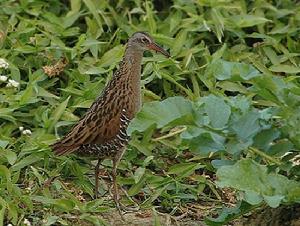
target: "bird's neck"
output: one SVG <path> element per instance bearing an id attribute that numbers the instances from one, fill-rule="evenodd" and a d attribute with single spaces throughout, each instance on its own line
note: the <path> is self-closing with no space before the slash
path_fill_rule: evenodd
<path id="1" fill-rule="evenodd" d="M 123 71 L 122 75 L 120 75 L 119 79 L 120 83 L 125 84 L 126 84 L 127 90 L 127 97 L 132 101 L 133 105 L 131 108 L 131 113 L 130 117 L 133 117 L 134 113 L 135 113 L 140 109 L 141 105 L 141 63 L 143 55 L 143 51 L 139 50 L 139 49 L 134 47 L 134 46 L 127 45 L 123 59 L 121 64 L 120 71 Z"/>
<path id="2" fill-rule="evenodd" d="M 143 55 L 143 51 L 140 50 L 133 46 L 128 45 L 125 51 L 125 52 L 123 60 L 124 66 L 125 66 L 128 73 L 126 73 L 128 77 L 125 79 L 128 79 L 129 82 L 135 83 L 139 85 L 140 84 L 141 68 L 141 64 Z"/>

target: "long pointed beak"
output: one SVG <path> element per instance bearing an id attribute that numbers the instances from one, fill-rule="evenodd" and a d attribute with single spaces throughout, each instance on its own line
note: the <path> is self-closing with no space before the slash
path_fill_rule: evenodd
<path id="1" fill-rule="evenodd" d="M 165 56 L 169 58 L 170 56 L 170 54 L 165 50 L 161 47 L 155 43 L 154 42 L 150 44 L 147 46 L 147 47 L 152 50 L 159 52 Z"/>

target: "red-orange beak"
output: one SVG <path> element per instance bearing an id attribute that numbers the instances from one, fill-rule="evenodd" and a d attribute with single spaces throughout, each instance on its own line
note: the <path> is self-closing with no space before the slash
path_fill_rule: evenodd
<path id="1" fill-rule="evenodd" d="M 153 51 L 159 52 L 165 56 L 169 58 L 170 56 L 170 54 L 165 50 L 161 47 L 155 43 L 154 42 L 152 43 L 147 46 L 150 50 L 155 50 Z"/>

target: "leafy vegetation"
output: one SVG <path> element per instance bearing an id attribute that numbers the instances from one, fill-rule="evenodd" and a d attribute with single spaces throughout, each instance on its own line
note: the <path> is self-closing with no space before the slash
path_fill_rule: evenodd
<path id="1" fill-rule="evenodd" d="M 55 0 L 47 1 L 19 1 L 10 0 L 1 2 L 0 15 L 0 172 L 0 225 L 71 225 L 109 225 L 105 216 L 114 206 L 109 194 L 111 183 L 108 175 L 111 168 L 110 160 L 104 160 L 100 190 L 101 198 L 93 200 L 93 161 L 73 155 L 60 157 L 54 156 L 48 145 L 64 134 L 80 117 L 99 94 L 112 75 L 122 57 L 126 40 L 134 31 L 148 31 L 158 43 L 169 49 L 172 56 L 169 60 L 154 53 L 146 53 L 143 62 L 142 87 L 144 99 L 144 107 L 130 125 L 128 132 L 133 136 L 128 149 L 120 164 L 118 182 L 123 188 L 122 203 L 129 205 L 139 205 L 142 210 L 152 209 L 155 225 L 160 225 L 158 214 L 169 214 L 174 219 L 190 218 L 203 221 L 210 225 L 222 225 L 258 207 L 300 204 L 299 168 L 300 132 L 300 92 L 299 75 L 300 71 L 299 44 L 300 3 L 292 0 L 270 1 L 217 0 L 211 1 L 119 1 L 75 0 L 68 2 Z"/>

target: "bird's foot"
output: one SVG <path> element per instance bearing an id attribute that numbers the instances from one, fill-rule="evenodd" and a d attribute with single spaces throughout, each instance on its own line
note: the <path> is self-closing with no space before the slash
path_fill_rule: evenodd
<path id="1" fill-rule="evenodd" d="M 127 206 L 125 205 L 120 202 L 121 198 L 119 194 L 119 192 L 112 192 L 110 188 L 109 191 L 109 192 L 113 199 L 116 207 L 119 211 L 119 212 L 121 211 L 125 212 L 125 213 L 138 211 L 140 207 L 139 206 L 127 193 L 126 190 L 124 190 L 121 186 L 121 189 L 129 200 L 133 203 L 133 206 Z"/>
<path id="2" fill-rule="evenodd" d="M 127 206 L 126 206 L 123 204 L 118 200 L 119 201 L 113 200 L 115 201 L 116 209 L 117 209 L 122 220 L 125 221 L 124 215 L 128 213 L 137 212 L 139 210 L 139 206 L 133 206 L 135 207 Z"/>
<path id="3" fill-rule="evenodd" d="M 118 211 L 123 213 L 124 214 L 132 212 L 136 212 L 141 208 L 138 206 L 126 206 L 123 204 L 119 202 L 117 204 L 116 202 L 116 207 L 118 210 Z"/>

